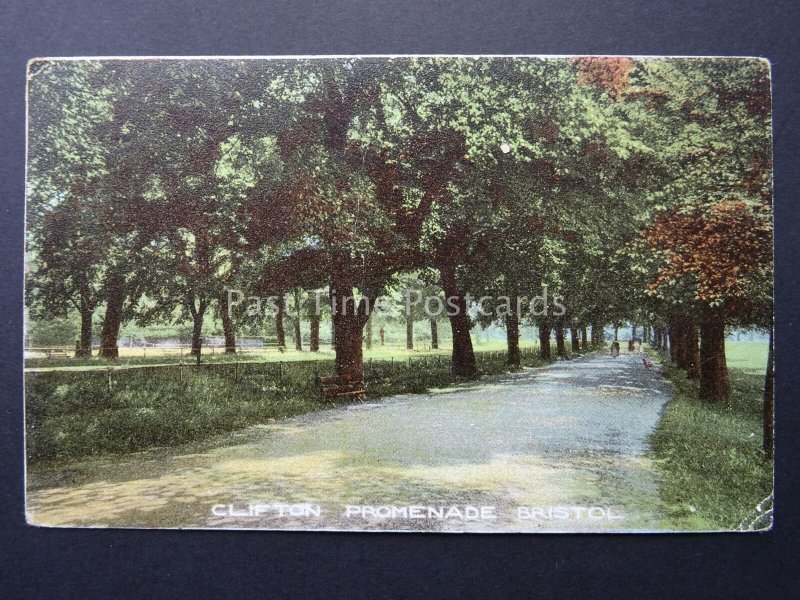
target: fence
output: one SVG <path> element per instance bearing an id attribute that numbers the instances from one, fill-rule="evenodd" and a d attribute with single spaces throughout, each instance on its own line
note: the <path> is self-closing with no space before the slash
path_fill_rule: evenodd
<path id="1" fill-rule="evenodd" d="M 182 357 L 191 355 L 191 344 L 187 342 L 173 344 L 161 342 L 152 343 L 139 339 L 136 344 L 121 339 L 116 347 L 108 347 L 115 350 L 120 358 Z M 294 342 L 290 340 L 284 345 L 258 338 L 236 337 L 235 354 L 250 355 L 265 355 L 288 352 L 294 352 Z M 25 359 L 76 358 L 76 345 L 53 346 L 29 346 L 24 349 Z M 201 352 L 203 356 L 212 356 L 226 354 L 225 343 L 212 336 L 211 338 L 203 338 Z M 406 349 L 405 338 L 390 338 L 383 343 L 376 339 L 364 348 L 375 350 Z M 419 351 L 433 351 L 430 340 L 415 340 L 414 348 Z M 321 351 L 333 351 L 333 346 L 330 338 L 320 338 L 319 347 Z M 98 357 L 104 347 L 94 343 L 91 347 L 91 357 Z M 441 335 L 439 344 L 446 344 L 451 340 L 445 335 Z M 301 345 L 305 351 L 309 348 L 309 340 L 304 338 Z"/>
<path id="2" fill-rule="evenodd" d="M 127 346 L 119 345 L 116 349 L 120 357 L 129 358 L 167 357 L 176 356 L 191 356 L 191 344 L 176 346 L 162 346 L 158 345 L 140 346 Z M 26 347 L 24 350 L 26 358 L 67 358 L 76 356 L 76 348 L 68 346 L 55 346 L 51 347 Z M 281 353 L 286 351 L 286 347 L 273 343 L 267 343 L 260 345 L 235 345 L 236 354 L 258 354 Z M 214 344 L 202 344 L 202 355 L 208 355 L 225 354 L 227 349 L 224 345 Z M 91 346 L 91 356 L 99 356 L 102 346 Z"/>
<path id="3" fill-rule="evenodd" d="M 317 378 L 335 374 L 335 363 L 331 360 L 255 361 L 235 361 L 228 362 L 195 362 L 149 365 L 119 365 L 104 367 L 37 369 L 26 369 L 26 378 L 46 378 L 61 377 L 64 382 L 93 380 L 101 381 L 111 391 L 121 385 L 125 386 L 134 385 L 143 378 L 151 379 L 156 378 L 180 382 L 187 381 L 201 373 L 212 374 L 235 381 L 253 377 L 280 387 L 309 387 Z M 453 372 L 450 356 L 438 355 L 423 355 L 418 357 L 375 359 L 369 359 L 364 362 L 365 382 L 369 383 L 393 377 L 398 374 L 417 375 L 422 378 L 440 376 Z M 505 364 L 507 353 L 500 351 L 479 351 L 475 353 L 479 369 L 491 365 Z M 525 347 L 520 349 L 522 357 L 531 357 L 538 354 L 537 347 Z"/>
<path id="4" fill-rule="evenodd" d="M 118 346 L 116 349 L 120 358 L 153 358 L 162 357 L 166 358 L 191 356 L 191 344 L 177 346 Z M 51 347 L 26 347 L 24 351 L 26 359 L 76 358 L 76 348 L 67 346 L 53 346 Z M 235 345 L 235 354 L 255 356 L 291 353 L 296 351 L 292 345 L 286 346 L 281 346 L 276 343 L 266 343 L 259 345 Z M 203 357 L 226 355 L 226 346 L 218 344 L 202 344 L 201 353 Z M 395 350 L 405 349 L 405 344 L 373 344 L 372 350 Z M 328 342 L 320 341 L 319 351 L 328 352 L 333 351 L 333 346 Z M 99 357 L 102 346 L 92 346 L 91 357 Z M 420 351 L 432 351 L 430 344 L 422 345 L 416 344 L 415 348 Z M 307 343 L 302 350 L 309 349 Z"/>

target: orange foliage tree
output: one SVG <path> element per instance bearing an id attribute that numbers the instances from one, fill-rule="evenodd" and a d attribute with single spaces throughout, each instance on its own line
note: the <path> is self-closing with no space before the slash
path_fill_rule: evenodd
<path id="1" fill-rule="evenodd" d="M 762 202 L 749 203 L 739 199 L 729 199 L 708 205 L 697 204 L 689 208 L 678 208 L 657 214 L 645 235 L 649 250 L 659 253 L 664 262 L 650 286 L 652 291 L 689 281 L 701 314 L 701 349 L 700 353 L 701 397 L 709 399 L 718 399 L 727 396 L 728 388 L 724 338 L 726 322 L 757 312 L 765 290 L 756 289 L 759 284 L 769 286 L 772 263 L 772 238 L 771 209 Z"/>

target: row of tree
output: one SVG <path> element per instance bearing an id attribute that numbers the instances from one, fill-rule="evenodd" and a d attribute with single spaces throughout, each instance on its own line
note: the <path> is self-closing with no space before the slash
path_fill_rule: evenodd
<path id="1" fill-rule="evenodd" d="M 507 58 L 429 58 L 417 57 L 292 60 L 102 60 L 34 62 L 29 73 L 28 300 L 32 319 L 78 312 L 81 318 L 80 353 L 91 354 L 92 316 L 102 311 L 101 354 L 113 358 L 122 323 L 192 322 L 194 353 L 201 353 L 203 320 L 209 309 L 221 315 L 227 346 L 234 349 L 239 307 L 229 311 L 227 289 L 241 289 L 249 295 L 290 295 L 298 305 L 324 289 L 329 316 L 310 311 L 311 348 L 318 347 L 320 319 L 331 318 L 338 375 L 355 381 L 363 378 L 362 344 L 374 300 L 390 289 L 408 285 L 452 300 L 461 309 L 449 319 L 454 372 L 469 378 L 477 372 L 470 331 L 478 323 L 500 322 L 507 330 L 509 363 L 520 363 L 518 312 L 476 316 L 465 297 L 529 297 L 545 289 L 563 298 L 565 313 L 533 316 L 527 299 L 519 312 L 539 327 L 543 351 L 554 333 L 560 354 L 570 332 L 573 345 L 601 342 L 603 326 L 629 321 L 650 327 L 658 344 L 668 337 L 675 360 L 701 381 L 702 397 L 713 400 L 726 396 L 725 325 L 772 327 L 772 218 L 769 66 L 764 61 L 747 59 Z"/>

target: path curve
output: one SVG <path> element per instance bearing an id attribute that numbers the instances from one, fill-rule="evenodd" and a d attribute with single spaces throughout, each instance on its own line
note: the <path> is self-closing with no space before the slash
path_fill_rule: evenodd
<path id="1" fill-rule="evenodd" d="M 647 455 L 647 440 L 672 392 L 656 366 L 646 370 L 638 353 L 616 357 L 596 354 L 454 388 L 351 405 L 254 427 L 201 444 L 84 461 L 57 470 L 28 472 L 28 517 L 33 524 L 60 526 L 172 527 L 464 531 L 565 531 L 656 530 L 664 516 L 657 475 Z"/>

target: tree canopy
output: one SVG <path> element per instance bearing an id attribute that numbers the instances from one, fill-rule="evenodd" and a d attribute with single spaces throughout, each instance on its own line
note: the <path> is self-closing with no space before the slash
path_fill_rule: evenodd
<path id="1" fill-rule="evenodd" d="M 663 329 L 676 319 L 699 323 L 707 341 L 708 396 L 724 395 L 718 338 L 727 323 L 771 327 L 772 233 L 770 84 L 769 64 L 757 59 L 372 57 L 288 60 L 95 60 L 34 62 L 29 72 L 28 248 L 27 302 L 34 318 L 57 317 L 76 310 L 83 321 L 79 352 L 90 355 L 93 313 L 103 310 L 102 355 L 114 358 L 120 325 L 128 320 L 193 323 L 193 352 L 201 354 L 203 317 L 210 306 L 224 314 L 227 345 L 234 345 L 235 329 L 225 291 L 232 287 L 256 294 L 292 294 L 297 307 L 308 303 L 303 291 L 326 289 L 334 331 L 338 374 L 360 379 L 362 335 L 374 300 L 407 279 L 418 289 L 436 288 L 462 310 L 450 316 L 454 371 L 468 377 L 477 371 L 469 332 L 475 324 L 466 298 L 548 294 L 564 298 L 561 314 L 534 314 L 527 299 L 522 314 L 496 316 L 509 332 L 510 361 L 521 321 L 535 323 L 548 336 L 553 327 L 557 336 L 626 321 Z"/>

